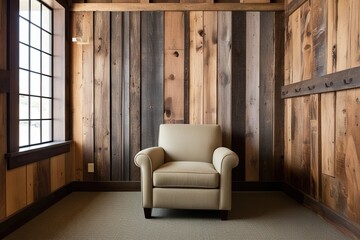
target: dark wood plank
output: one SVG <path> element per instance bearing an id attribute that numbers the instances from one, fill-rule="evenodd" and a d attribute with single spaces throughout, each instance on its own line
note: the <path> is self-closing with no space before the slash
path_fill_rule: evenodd
<path id="1" fill-rule="evenodd" d="M 50 166 L 50 159 L 46 159 L 36 163 L 36 173 L 34 176 L 34 201 L 37 201 L 42 198 L 45 197 L 50 194 L 51 190 Z"/>
<path id="2" fill-rule="evenodd" d="M 273 155 L 275 168 L 274 171 L 274 180 L 282 180 L 284 175 L 284 100 L 281 99 L 281 87 L 284 83 L 284 35 L 285 31 L 284 26 L 284 13 L 278 12 L 275 15 L 275 34 L 274 38 L 275 46 L 275 79 L 274 94 L 273 129 L 274 127 L 273 136 L 274 137 L 273 144 Z"/>
<path id="3" fill-rule="evenodd" d="M 123 83 L 122 79 L 123 73 L 122 74 L 123 60 L 123 13 L 119 12 L 111 13 L 111 89 L 111 157 L 111 180 L 116 181 L 122 180 L 122 176 L 123 168 L 122 164 L 123 162 L 123 143 L 122 139 L 123 135 L 122 131 L 123 121 L 122 117 Z"/>
<path id="4" fill-rule="evenodd" d="M 163 122 L 163 78 L 164 80 L 163 71 L 164 45 L 163 38 L 164 40 L 163 23 L 163 12 L 145 12 L 141 14 L 141 94 L 141 149 L 153 146 L 157 146 L 158 142 L 159 125 Z"/>
<path id="5" fill-rule="evenodd" d="M 274 41 L 268 41 L 274 39 L 275 13 L 260 13 L 260 31 L 261 35 L 260 42 L 260 83 L 259 90 L 260 94 L 259 111 L 259 135 L 261 136 L 259 139 L 259 174 L 260 180 L 268 181 L 273 179 L 275 170 L 273 154 L 273 114 L 274 104 L 273 106 L 275 90 L 274 88 L 275 76 L 275 50 Z"/>
<path id="6" fill-rule="evenodd" d="M 288 4 L 285 10 L 286 16 L 287 17 L 289 16 L 303 5 L 307 0 L 292 0 L 291 3 Z"/>
<path id="7" fill-rule="evenodd" d="M 140 172 L 139 168 L 135 165 L 134 161 L 134 157 L 140 149 L 141 145 L 141 121 L 140 117 L 141 111 L 141 87 L 140 83 L 141 65 L 141 44 L 140 40 L 141 32 L 140 12 L 130 13 L 130 21 L 129 25 L 130 31 L 130 85 L 130 97 L 130 122 L 130 158 L 128 159 L 130 168 L 130 180 L 133 181 L 140 180 Z"/>
<path id="8" fill-rule="evenodd" d="M 94 16 L 94 76 L 95 88 L 94 93 L 95 113 L 94 111 L 95 119 L 94 123 L 95 127 L 95 172 L 96 180 L 103 181 L 110 180 L 110 112 L 110 38 L 110 12 L 96 12 Z"/>
<path id="9" fill-rule="evenodd" d="M 231 133 L 232 150 L 236 152 L 240 160 L 238 166 L 233 171 L 233 179 L 238 181 L 245 180 L 245 118 L 244 118 L 246 110 L 245 104 L 246 84 L 246 12 L 232 12 L 232 37 L 231 70 L 231 104 L 232 102 L 231 111 L 231 125 L 232 135 Z"/>
<path id="10" fill-rule="evenodd" d="M 223 146 L 231 147 L 232 134 L 231 123 L 231 110 L 232 106 L 231 101 L 232 75 L 231 77 L 232 55 L 232 12 L 219 11 L 218 13 L 218 77 L 217 75 L 218 83 L 217 89 L 218 95 L 218 108 L 217 115 L 218 123 L 221 127 L 223 136 L 222 135 Z"/>
<path id="11" fill-rule="evenodd" d="M 334 73 L 329 74 L 322 76 L 314 77 L 311 79 L 300 82 L 287 85 L 282 87 L 282 99 L 293 97 L 303 96 L 312 94 L 321 93 L 332 92 L 352 89 L 360 87 L 360 78 L 358 77 L 360 74 L 360 67 L 352 68 Z"/>
<path id="12" fill-rule="evenodd" d="M 190 66 L 189 65 L 190 61 L 189 59 L 190 39 L 190 35 L 189 37 L 190 31 L 190 21 L 189 10 L 184 13 L 184 41 L 184 123 L 189 123 L 189 70 Z"/>
<path id="13" fill-rule="evenodd" d="M 1 70 L 0 68 L 0 93 L 5 93 L 9 92 L 10 88 L 10 72 L 6 70 Z"/>

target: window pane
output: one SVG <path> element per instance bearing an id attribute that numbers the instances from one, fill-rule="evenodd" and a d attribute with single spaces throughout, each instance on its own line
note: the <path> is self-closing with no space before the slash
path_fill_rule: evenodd
<path id="1" fill-rule="evenodd" d="M 51 26 L 52 26 L 52 22 L 51 11 L 50 9 L 43 5 L 42 8 L 42 28 L 50 32 L 52 31 Z"/>
<path id="2" fill-rule="evenodd" d="M 51 141 L 52 139 L 52 121 L 50 120 L 43 120 L 42 123 L 42 141 L 44 142 Z"/>
<path id="3" fill-rule="evenodd" d="M 19 102 L 20 102 L 19 107 L 19 119 L 29 119 L 29 97 L 27 96 L 20 95 Z"/>
<path id="4" fill-rule="evenodd" d="M 35 144 L 40 143 L 40 121 L 30 121 L 30 144 Z"/>
<path id="5" fill-rule="evenodd" d="M 29 122 L 27 121 L 20 121 L 19 126 L 19 143 L 20 147 L 22 146 L 29 145 Z"/>
<path id="6" fill-rule="evenodd" d="M 51 75 L 51 69 L 52 65 L 51 67 L 52 62 L 51 61 L 51 57 L 47 54 L 43 53 L 42 56 L 42 73 L 47 75 Z"/>
<path id="7" fill-rule="evenodd" d="M 51 78 L 43 76 L 42 79 L 42 96 L 49 97 L 51 97 L 52 93 L 52 89 Z"/>
<path id="8" fill-rule="evenodd" d="M 40 98 L 38 97 L 30 97 L 30 118 L 33 119 L 40 119 Z"/>
<path id="9" fill-rule="evenodd" d="M 19 9 L 20 7 L 20 14 L 19 12 L 20 16 L 21 16 L 27 19 L 29 19 L 29 0 L 20 0 L 20 4 Z"/>
<path id="10" fill-rule="evenodd" d="M 41 20 L 40 15 L 41 17 L 40 11 L 41 13 L 41 4 L 36 0 L 31 0 L 31 22 L 32 22 L 37 25 L 40 26 L 41 26 L 40 22 Z"/>
<path id="11" fill-rule="evenodd" d="M 20 28 L 19 37 L 19 41 L 26 44 L 29 44 L 29 22 L 25 20 L 22 18 L 20 18 L 19 23 L 19 30 Z"/>
<path id="12" fill-rule="evenodd" d="M 31 48 L 30 55 L 31 53 L 30 57 L 31 61 L 31 70 L 33 71 L 41 73 L 40 72 L 40 51 L 39 51 L 35 49 Z"/>
<path id="13" fill-rule="evenodd" d="M 19 93 L 24 94 L 29 94 L 29 72 L 24 70 L 20 70 L 19 73 Z"/>
<path id="14" fill-rule="evenodd" d="M 30 42 L 32 47 L 34 47 L 40 49 L 40 41 L 41 43 L 40 39 L 41 35 L 40 37 L 40 28 L 32 24 L 31 25 L 31 30 L 30 28 L 31 33 L 30 34 L 31 38 L 31 42 Z"/>
<path id="15" fill-rule="evenodd" d="M 19 64 L 20 68 L 29 69 L 29 47 L 26 46 L 22 44 L 20 44 L 19 53 Z"/>
<path id="16" fill-rule="evenodd" d="M 44 31 L 42 31 L 42 50 L 50 54 L 51 54 L 52 49 L 51 44 L 52 46 L 51 39 L 51 35 Z"/>
<path id="17" fill-rule="evenodd" d="M 35 95 L 40 96 L 40 74 L 32 73 L 31 72 L 30 79 L 30 93 L 31 95 Z"/>
<path id="18" fill-rule="evenodd" d="M 51 111 L 52 107 L 51 104 L 51 100 L 49 99 L 43 98 L 42 101 L 42 117 L 43 119 L 47 119 L 51 118 Z"/>

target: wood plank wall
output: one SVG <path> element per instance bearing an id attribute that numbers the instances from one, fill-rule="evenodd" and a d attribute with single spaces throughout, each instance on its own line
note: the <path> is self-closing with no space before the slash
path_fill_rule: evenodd
<path id="1" fill-rule="evenodd" d="M 76 162 L 76 179 L 103 181 L 138 181 L 140 177 L 139 169 L 133 164 L 133 157 L 140 149 L 157 145 L 158 129 L 160 123 L 185 123 L 200 124 L 219 123 L 223 130 L 223 142 L 239 154 L 241 161 L 239 167 L 234 170 L 234 181 L 269 181 L 282 179 L 283 154 L 282 149 L 283 143 L 282 134 L 274 134 L 282 123 L 282 101 L 275 91 L 281 84 L 284 75 L 274 73 L 283 71 L 283 28 L 282 13 L 265 12 L 261 13 L 189 11 L 191 12 L 72 12 L 72 36 L 82 36 L 90 41 L 84 44 L 72 43 L 72 86 L 74 158 Z M 95 173 L 87 173 L 88 163 L 95 163 Z M 258 109 L 264 110 L 260 117 Z M 98 155 L 99 151 L 108 153 Z"/>
<path id="2" fill-rule="evenodd" d="M 360 89 L 352 89 L 333 93 L 319 94 L 285 100 L 285 181 L 300 190 L 326 205 L 341 215 L 360 225 L 360 223 L 360 160 L 359 116 L 360 110 L 359 98 Z M 286 28 L 285 59 L 285 85 L 323 75 L 360 66 L 360 15 L 360 3 L 356 0 L 342 1 L 328 0 L 330 1 L 321 0 L 317 1 L 307 1 L 287 18 Z"/>
<path id="3" fill-rule="evenodd" d="M 9 216 L 15 213 L 30 204 L 35 202 L 68 183 L 74 180 L 74 168 L 72 165 L 72 157 L 70 153 L 65 154 L 47 159 L 31 164 L 11 170 L 6 170 L 6 161 L 4 156 L 7 151 L 7 114 L 6 93 L 0 93 L 0 222 Z M 8 0 L 0 0 L 0 69 L 8 69 L 7 62 L 7 5 Z"/>

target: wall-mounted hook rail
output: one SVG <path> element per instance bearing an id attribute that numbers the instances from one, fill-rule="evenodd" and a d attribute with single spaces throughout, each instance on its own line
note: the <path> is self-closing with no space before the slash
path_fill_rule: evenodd
<path id="1" fill-rule="evenodd" d="M 307 95 L 324 93 L 329 92 L 334 92 L 338 91 L 351 89 L 356 88 L 360 88 L 360 67 L 356 67 L 342 71 L 311 79 L 298 82 L 284 86 L 282 86 L 282 99 L 287 98 L 303 96 Z"/>

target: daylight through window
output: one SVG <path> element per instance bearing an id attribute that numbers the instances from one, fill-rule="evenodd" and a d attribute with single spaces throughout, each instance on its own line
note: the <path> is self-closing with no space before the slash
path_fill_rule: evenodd
<path id="1" fill-rule="evenodd" d="M 52 10 L 39 0 L 20 0 L 19 27 L 19 123 L 19 143 L 20 147 L 25 147 L 50 142 L 53 140 L 53 70 L 53 31 L 52 23 L 53 15 Z"/>

